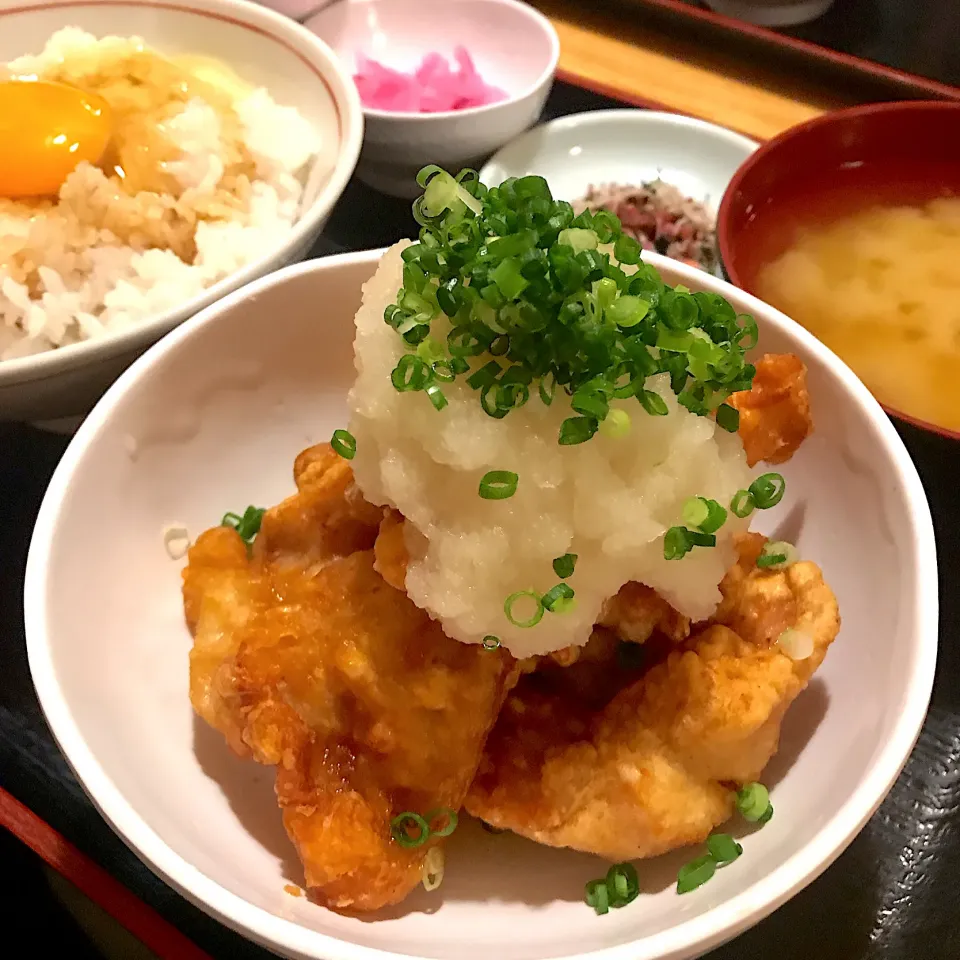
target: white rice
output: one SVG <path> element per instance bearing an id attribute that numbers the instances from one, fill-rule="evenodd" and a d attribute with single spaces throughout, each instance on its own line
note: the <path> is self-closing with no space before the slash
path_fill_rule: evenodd
<path id="1" fill-rule="evenodd" d="M 299 215 L 305 169 L 312 159 L 329 169 L 335 164 L 336 135 L 318 131 L 294 108 L 277 104 L 265 89 L 226 91 L 242 133 L 242 142 L 256 172 L 248 176 L 224 176 L 237 145 L 225 142 L 217 109 L 196 96 L 156 129 L 180 152 L 178 158 L 159 164 L 179 185 L 179 195 L 155 193 L 123 194 L 118 179 L 87 163 L 81 163 L 64 181 L 57 203 L 0 200 L 0 360 L 21 357 L 122 331 L 156 314 L 180 306 L 205 289 L 281 244 Z M 98 39 L 74 26 L 54 33 L 40 54 L 18 58 L 7 65 L 9 75 L 59 78 L 66 65 L 79 75 L 94 74 L 147 49 L 140 38 L 106 37 Z M 167 221 L 175 222 L 180 233 L 165 235 Z M 177 255 L 186 240 L 194 256 Z M 115 202 L 121 193 L 128 212 Z"/>

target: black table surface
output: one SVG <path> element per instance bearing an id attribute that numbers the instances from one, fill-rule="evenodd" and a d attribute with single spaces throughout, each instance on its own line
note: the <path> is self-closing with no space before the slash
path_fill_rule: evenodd
<path id="1" fill-rule="evenodd" d="M 779 960 L 956 960 L 960 955 L 960 905 L 955 878 L 960 858 L 960 599 L 955 587 L 960 558 L 953 522 L 957 517 L 955 481 L 959 456 L 936 439 L 903 426 L 902 432 L 923 476 L 937 524 L 942 605 L 940 659 L 932 705 L 918 746 L 890 796 L 852 845 L 822 877 L 754 929 L 710 955 L 711 960 L 743 960 L 776 956 Z M 22 425 L 0 424 L 0 784 L 215 958 L 265 960 L 268 954 L 203 914 L 155 877 L 111 831 L 86 797 L 57 748 L 43 718 L 27 669 L 22 611 L 23 574 L 30 535 L 45 487 L 69 440 Z M 415 232 L 408 204 L 382 197 L 357 182 L 350 183 L 313 255 L 383 245 Z M 614 105 L 613 101 L 558 83 L 547 106 L 548 116 Z"/>

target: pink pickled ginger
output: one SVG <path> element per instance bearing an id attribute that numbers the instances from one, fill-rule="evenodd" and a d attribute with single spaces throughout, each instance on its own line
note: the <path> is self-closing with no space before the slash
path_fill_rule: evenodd
<path id="1" fill-rule="evenodd" d="M 452 69 L 446 58 L 438 53 L 428 53 L 414 72 L 406 73 L 392 69 L 362 54 L 357 55 L 357 71 L 354 78 L 362 103 L 368 107 L 384 111 L 430 113 L 461 110 L 493 103 L 506 99 L 507 95 L 503 90 L 486 83 L 478 72 L 467 50 L 462 46 L 457 46 L 454 51 L 456 69 Z"/>

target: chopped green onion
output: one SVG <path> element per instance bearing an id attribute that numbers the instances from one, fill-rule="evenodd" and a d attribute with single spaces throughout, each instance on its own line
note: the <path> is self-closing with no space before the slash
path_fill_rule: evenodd
<path id="1" fill-rule="evenodd" d="M 597 915 L 603 915 L 609 912 L 609 898 L 608 889 L 605 880 L 596 880 L 588 882 L 585 886 L 585 902 L 594 909 Z"/>
<path id="2" fill-rule="evenodd" d="M 666 403 L 660 395 L 650 390 L 643 390 L 638 396 L 642 406 L 648 414 L 655 416 L 664 416 L 668 414 L 668 409 Z"/>
<path id="3" fill-rule="evenodd" d="M 348 460 L 352 460 L 356 453 L 356 439 L 349 431 L 342 429 L 338 429 L 332 434 L 331 445 L 335 452 L 343 458 Z"/>
<path id="4" fill-rule="evenodd" d="M 692 545 L 689 540 L 688 532 L 684 527 L 676 526 L 667 530 L 664 539 L 664 558 L 668 560 L 679 559 L 683 557 L 692 549 Z"/>
<path id="5" fill-rule="evenodd" d="M 730 505 L 730 509 L 733 514 L 739 518 L 744 519 L 750 515 L 754 510 L 756 506 L 752 493 L 750 491 L 741 489 L 733 497 Z"/>
<path id="6" fill-rule="evenodd" d="M 709 509 L 706 499 L 701 497 L 693 497 L 684 502 L 682 513 L 682 518 L 687 526 L 698 527 L 709 519 Z"/>
<path id="7" fill-rule="evenodd" d="M 748 389 L 756 372 L 745 356 L 756 340 L 756 321 L 737 312 L 722 296 L 668 287 L 653 267 L 641 261 L 638 241 L 626 235 L 617 217 L 606 211 L 575 213 L 571 204 L 554 199 L 543 177 L 515 177 L 488 189 L 471 170 L 455 177 L 431 164 L 417 178 L 424 192 L 414 205 L 414 215 L 421 227 L 418 242 L 403 250 L 402 287 L 382 315 L 408 348 L 390 377 L 399 391 L 424 391 L 439 410 L 448 400 L 436 384 L 466 377 L 486 413 L 499 420 L 525 403 L 535 384 L 543 404 L 551 403 L 557 383 L 571 399 L 572 414 L 563 423 L 557 441 L 568 446 L 589 441 L 603 424 L 603 433 L 620 434 L 628 424 L 621 414 L 608 415 L 610 399 L 636 397 L 648 415 L 664 416 L 669 409 L 664 399 L 644 386 L 651 375 L 666 374 L 679 403 L 699 416 L 715 415 L 722 428 L 735 430 L 736 410 L 724 402 L 735 392 Z M 481 357 L 480 370 L 472 370 L 468 357 Z"/>
<path id="8" fill-rule="evenodd" d="M 556 575 L 562 579 L 568 579 L 574 572 L 578 554 L 568 553 L 553 560 L 553 568 Z"/>
<path id="9" fill-rule="evenodd" d="M 618 408 L 610 409 L 605 419 L 601 421 L 599 429 L 607 436 L 614 439 L 618 439 L 627 435 L 630 431 L 631 421 L 630 415 L 625 411 Z"/>
<path id="10" fill-rule="evenodd" d="M 486 473 L 481 480 L 479 486 L 479 496 L 488 500 L 496 500 L 507 499 L 513 496 L 516 492 L 518 484 L 518 473 L 502 470 L 494 470 Z"/>
<path id="11" fill-rule="evenodd" d="M 682 515 L 687 526 L 694 527 L 705 533 L 714 533 L 720 529 L 727 520 L 727 510 L 716 501 L 701 497 L 689 498 L 684 504 Z"/>
<path id="12" fill-rule="evenodd" d="M 767 808 L 757 821 L 756 821 L 759 826 L 763 826 L 772 819 L 774 812 L 774 808 L 771 802 L 767 807 Z"/>
<path id="13" fill-rule="evenodd" d="M 414 812 L 408 811 L 400 814 L 391 821 L 391 834 L 396 842 L 404 848 L 416 848 L 426 843 L 430 836 L 431 831 L 427 820 Z M 414 836 L 410 835 L 410 830 L 415 828 L 417 832 Z"/>
<path id="14" fill-rule="evenodd" d="M 504 603 L 504 612 L 509 622 L 513 625 L 520 628 L 530 628 L 538 624 L 543 617 L 544 607 L 540 597 L 537 593 L 531 590 L 523 590 L 511 594 Z M 514 606 L 525 598 L 534 602 L 535 608 L 528 618 L 520 619 L 514 615 Z"/>
<path id="15" fill-rule="evenodd" d="M 430 369 L 426 363 L 418 357 L 410 354 L 405 354 L 399 360 L 391 375 L 391 381 L 396 390 L 402 392 L 423 390 L 430 378 Z"/>
<path id="16" fill-rule="evenodd" d="M 767 541 L 761 550 L 756 562 L 757 567 L 775 570 L 784 569 L 797 561 L 797 550 L 793 545 L 785 541 Z"/>
<path id="17" fill-rule="evenodd" d="M 446 397 L 440 387 L 436 384 L 432 383 L 426 386 L 425 391 L 432 404 L 437 411 L 444 409 L 448 403 Z"/>
<path id="18" fill-rule="evenodd" d="M 717 540 L 715 535 L 687 529 L 686 532 L 688 542 L 693 546 L 697 546 L 712 547 L 716 545 Z"/>
<path id="19" fill-rule="evenodd" d="M 251 505 L 247 507 L 242 516 L 229 512 L 224 515 L 220 524 L 235 530 L 248 547 L 253 543 L 260 530 L 263 517 L 266 511 L 264 508 L 258 508 Z"/>
<path id="20" fill-rule="evenodd" d="M 558 614 L 568 612 L 572 608 L 572 604 L 575 594 L 574 590 L 565 583 L 561 583 L 556 585 L 544 594 L 541 601 L 545 610 Z"/>
<path id="21" fill-rule="evenodd" d="M 768 473 L 756 478 L 750 486 L 749 491 L 757 508 L 762 509 L 768 509 L 777 505 L 781 500 L 785 491 L 785 481 L 781 474 L 775 473 Z"/>
<path id="22" fill-rule="evenodd" d="M 575 445 L 589 440 L 596 432 L 598 428 L 598 421 L 592 417 L 583 416 L 565 419 L 561 425 L 558 442 L 562 445 Z"/>
<path id="23" fill-rule="evenodd" d="M 728 864 L 736 860 L 743 852 L 743 848 L 731 835 L 721 833 L 708 836 L 706 843 L 709 854 L 718 865 Z"/>
<path id="24" fill-rule="evenodd" d="M 678 872 L 677 887 L 677 894 L 683 894 L 693 891 L 711 879 L 715 873 L 717 864 L 711 855 L 707 854 L 684 865 Z"/>
<path id="25" fill-rule="evenodd" d="M 724 430 L 731 433 L 736 433 L 739 428 L 739 421 L 740 417 L 739 412 L 736 408 L 724 403 L 717 408 L 716 415 L 716 423 Z"/>
<path id="26" fill-rule="evenodd" d="M 743 786 L 736 794 L 736 806 L 739 813 L 747 820 L 751 822 L 758 822 L 765 813 L 770 804 L 769 792 L 761 783 L 753 782 Z"/>
<path id="27" fill-rule="evenodd" d="M 443 838 L 450 836 L 458 826 L 458 816 L 457 812 L 450 808 L 439 808 L 428 813 L 424 818 L 430 826 L 431 836 Z M 445 818 L 446 822 L 444 826 L 439 830 L 432 827 L 433 822 L 439 818 Z"/>
<path id="28" fill-rule="evenodd" d="M 639 896 L 639 881 L 636 869 L 631 863 L 619 863 L 610 867 L 605 879 L 610 905 L 615 908 L 620 908 L 630 903 Z"/>
<path id="29" fill-rule="evenodd" d="M 500 639 L 494 635 L 486 635 L 483 639 L 482 644 L 484 648 L 490 651 L 498 649 L 501 645 Z"/>

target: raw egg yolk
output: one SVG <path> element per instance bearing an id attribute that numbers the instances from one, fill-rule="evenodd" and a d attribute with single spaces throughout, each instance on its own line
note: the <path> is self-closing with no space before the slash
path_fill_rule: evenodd
<path id="1" fill-rule="evenodd" d="M 82 160 L 96 164 L 106 149 L 111 133 L 110 107 L 104 99 L 63 83 L 28 79 L 0 82 L 0 196 L 12 199 L 56 195 L 65 179 Z"/>

